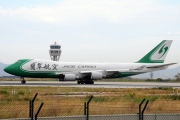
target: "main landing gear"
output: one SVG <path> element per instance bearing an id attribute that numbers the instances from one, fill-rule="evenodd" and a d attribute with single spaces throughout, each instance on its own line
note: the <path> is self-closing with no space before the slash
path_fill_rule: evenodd
<path id="1" fill-rule="evenodd" d="M 21 84 L 26 84 L 26 80 L 24 80 L 24 77 L 21 77 Z"/>
<path id="2" fill-rule="evenodd" d="M 84 80 L 86 81 L 80 80 L 76 82 L 78 83 L 76 84 L 94 84 L 94 81 L 90 80 Z"/>

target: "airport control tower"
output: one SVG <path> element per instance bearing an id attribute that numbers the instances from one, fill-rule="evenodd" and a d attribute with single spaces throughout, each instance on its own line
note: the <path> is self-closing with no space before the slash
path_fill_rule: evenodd
<path id="1" fill-rule="evenodd" d="M 51 60 L 55 61 L 59 61 L 62 50 L 61 52 L 61 45 L 59 45 L 55 42 L 54 44 L 50 45 L 50 49 L 49 52 Z"/>

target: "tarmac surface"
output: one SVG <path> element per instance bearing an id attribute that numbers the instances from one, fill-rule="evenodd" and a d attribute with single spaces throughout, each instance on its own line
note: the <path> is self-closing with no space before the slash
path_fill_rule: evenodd
<path id="1" fill-rule="evenodd" d="M 96 88 L 156 88 L 160 87 L 167 88 L 167 87 L 180 88 L 180 83 L 176 83 L 162 82 L 103 82 L 95 81 L 94 84 L 77 84 L 77 82 L 75 81 L 26 81 L 26 84 L 21 84 L 21 82 L 19 81 L 0 81 L 0 86 L 31 86 L 40 86 L 44 87 L 48 86 L 55 87 L 79 87 Z"/>

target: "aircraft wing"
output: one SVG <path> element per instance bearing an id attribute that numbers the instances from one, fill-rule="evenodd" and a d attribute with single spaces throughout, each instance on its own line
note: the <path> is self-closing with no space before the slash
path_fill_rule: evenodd
<path id="1" fill-rule="evenodd" d="M 54 73 L 59 76 L 62 75 L 64 75 L 64 73 L 60 72 L 58 72 Z"/>
<path id="2" fill-rule="evenodd" d="M 118 73 L 123 72 L 127 72 L 131 70 L 129 69 L 115 69 L 113 70 L 105 70 L 105 72 L 120 72 Z"/>
<path id="3" fill-rule="evenodd" d="M 156 65 L 146 66 L 146 68 L 157 68 L 164 67 L 176 64 L 178 63 L 167 63 L 169 64 Z"/>
<path id="4" fill-rule="evenodd" d="M 141 70 L 145 67 L 147 66 L 145 65 L 143 65 L 134 69 L 130 69 L 133 70 Z"/>
<path id="5" fill-rule="evenodd" d="M 91 74 L 92 72 L 96 72 L 107 73 L 111 73 L 111 74 L 124 72 L 128 72 L 132 70 L 137 70 L 135 69 L 113 69 L 111 70 L 101 70 L 87 71 L 81 71 L 78 73 L 83 74 Z M 56 75 L 64 75 L 68 73 L 69 72 L 57 72 Z"/>
<path id="6" fill-rule="evenodd" d="M 93 72 L 103 72 L 105 70 L 95 70 L 93 71 L 80 71 L 81 74 L 89 74 Z"/>
<path id="7" fill-rule="evenodd" d="M 113 70 L 102 70 L 88 71 L 81 71 L 80 73 L 85 75 L 92 74 L 94 72 L 99 72 L 104 74 L 105 75 L 110 75 L 119 73 L 124 72 L 128 72 L 131 70 L 129 69 L 115 69 Z"/>
<path id="8" fill-rule="evenodd" d="M 118 72 L 127 72 L 131 70 L 129 69 L 116 69 L 112 70 L 102 70 L 88 71 L 82 71 L 79 73 L 86 74 L 94 72 L 107 72 L 111 73 Z"/>

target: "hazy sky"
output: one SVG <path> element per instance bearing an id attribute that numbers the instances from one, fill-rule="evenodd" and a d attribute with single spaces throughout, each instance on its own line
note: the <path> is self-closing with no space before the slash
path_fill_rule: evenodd
<path id="1" fill-rule="evenodd" d="M 165 62 L 180 62 L 180 0 L 102 0 L 0 0 L 0 62 L 9 64 L 15 62 L 16 60 L 25 58 L 32 59 L 36 58 L 45 59 L 50 59 L 49 54 L 49 45 L 56 42 L 62 45 L 62 50 L 61 61 L 68 62 L 72 61 L 79 62 L 133 62 L 137 61 L 164 39 L 174 40 Z"/>

